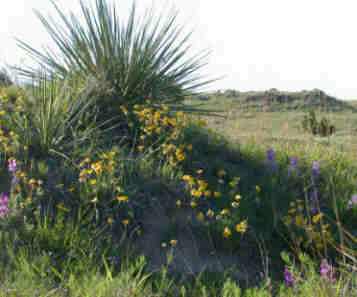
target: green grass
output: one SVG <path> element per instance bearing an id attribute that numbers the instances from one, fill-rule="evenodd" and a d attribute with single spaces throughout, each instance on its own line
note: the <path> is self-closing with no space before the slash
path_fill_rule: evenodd
<path id="1" fill-rule="evenodd" d="M 133 248 L 144 232 L 160 231 L 153 222 L 162 227 L 164 234 L 152 234 L 142 241 L 142 252 L 156 263 L 162 264 L 157 254 L 163 257 L 169 250 L 178 258 L 180 250 L 197 250 L 202 263 L 211 263 L 215 256 L 208 257 L 211 253 L 230 256 L 224 267 L 228 272 L 229 265 L 238 265 L 231 271 L 247 269 L 246 280 L 237 272 L 234 281 L 245 296 L 297 296 L 310 295 L 330 286 L 319 279 L 318 261 L 326 257 L 336 265 L 340 255 L 329 246 L 319 257 L 317 250 L 301 247 L 316 263 L 307 280 L 294 289 L 287 287 L 284 281 L 284 263 L 280 255 L 281 251 L 289 251 L 292 257 L 298 250 L 292 246 L 295 234 L 285 227 L 283 217 L 288 215 L 289 203 L 301 199 L 305 201 L 310 181 L 312 161 L 318 161 L 321 165 L 318 189 L 323 212 L 331 218 L 331 233 L 337 243 L 341 245 L 339 231 L 333 223 L 336 219 L 333 202 L 337 202 L 341 223 L 347 231 L 352 231 L 356 217 L 355 209 L 346 209 L 345 205 L 355 190 L 356 167 L 354 155 L 340 151 L 340 147 L 331 140 L 327 151 L 315 138 L 304 137 L 296 131 L 294 136 L 302 142 L 293 144 L 282 136 L 276 141 L 258 141 L 239 134 L 240 128 L 233 134 L 231 127 L 237 127 L 245 121 L 236 115 L 217 124 L 208 119 L 208 128 L 196 126 L 194 122 L 184 129 L 184 136 L 180 141 L 193 147 L 182 166 L 177 168 L 158 156 L 134 152 L 122 145 L 108 144 L 95 147 L 90 155 L 85 154 L 85 150 L 76 152 L 73 156 L 82 156 L 73 161 L 77 164 L 87 156 L 95 162 L 100 160 L 98 151 L 108 153 L 113 151 L 117 153 L 113 159 L 118 164 L 116 184 L 121 186 L 132 202 L 122 207 L 114 206 L 113 199 L 116 195 L 111 184 L 114 180 L 110 173 L 95 177 L 97 185 L 90 185 L 88 181 L 80 184 L 74 177 L 80 172 L 68 162 L 63 161 L 51 169 L 55 174 L 43 196 L 31 190 L 32 202 L 18 212 L 26 215 L 26 224 L 21 224 L 9 213 L 2 218 L 2 264 L 1 275 L 3 296 L 112 296 L 124 292 L 145 296 L 181 296 L 181 286 L 186 286 L 186 296 L 224 296 L 224 289 L 228 292 L 234 288 L 220 270 L 202 272 L 201 281 L 195 280 L 187 269 L 182 272 L 183 260 L 177 260 L 174 266 L 168 266 L 169 278 L 183 281 L 173 281 L 171 285 L 165 278 L 165 269 L 149 270 L 141 276 L 138 270 L 127 268 L 139 259 Z M 194 217 L 189 224 L 193 237 L 190 241 L 182 235 L 183 216 L 190 208 L 190 191 L 182 182 L 182 175 L 189 174 L 196 178 L 198 169 L 204 170 L 199 176 L 209 184 L 209 189 L 223 193 L 220 198 L 196 199 L 197 205 L 192 213 L 196 216 L 201 210 L 209 223 L 208 227 L 201 224 Z M 40 177 L 39 170 L 26 168 L 21 164 L 27 164 L 32 156 L 5 154 L 2 163 L 2 175 L 8 179 L 1 186 L 2 192 L 11 193 L 6 158 L 13 155 L 30 178 Z M 275 175 L 276 182 L 272 183 L 272 176 L 267 166 L 265 153 L 268 148 L 274 149 L 279 170 Z M 235 189 L 242 197 L 238 208 L 232 208 L 229 183 L 235 175 L 241 179 Z M 287 158 L 297 156 L 299 161 L 298 174 L 288 178 L 286 174 Z M 273 114 L 254 112 L 255 121 L 250 121 L 252 131 L 260 129 L 261 122 L 273 118 Z M 274 121 L 294 124 L 301 115 L 299 111 L 291 115 L 275 114 Z M 339 289 L 339 296 L 352 296 L 354 290 L 345 275 Z M 214 210 L 216 215 L 221 209 L 229 209 L 233 213 L 220 221 L 206 215 L 209 209 Z M 234 231 L 233 227 L 244 219 L 248 219 L 248 229 L 243 235 Z M 125 228 L 120 219 L 130 219 L 127 210 L 135 212 L 135 220 Z M 119 256 L 121 267 L 113 265 L 108 260 L 108 256 Z M 227 225 L 232 233 L 231 238 L 223 238 L 222 233 Z M 25 202 L 28 198 L 19 193 L 10 198 Z M 158 248 L 164 241 L 167 246 L 159 251 L 149 253 L 152 247 Z M 303 228 L 293 228 L 297 235 L 307 236 Z M 277 133 L 281 125 L 271 126 L 270 133 Z M 78 189 L 75 194 L 64 190 L 72 186 Z M 135 234 L 136 228 L 144 229 L 141 236 Z M 98 203 L 89 203 L 95 194 L 98 199 Z M 170 247 L 171 239 L 178 239 L 176 245 Z M 227 175 L 219 176 L 219 169 L 224 169 Z M 61 203 L 69 212 L 56 208 Z M 159 206 L 165 210 L 161 213 L 154 213 Z M 294 269 L 303 269 L 298 260 Z M 176 204 L 177 199 L 183 201 L 180 209 Z M 55 184 L 63 184 L 62 190 L 56 189 Z M 111 224 L 105 220 L 110 217 L 114 219 Z M 334 120 L 340 115 L 329 114 Z M 253 279 L 261 273 L 259 282 Z M 229 105 L 222 101 L 223 110 Z M 180 238 L 187 241 L 180 246 Z M 256 184 L 261 187 L 260 193 L 256 189 Z M 327 291 L 324 296 L 333 296 Z M 110 138 L 102 143 L 110 143 Z M 96 212 L 101 215 L 95 219 Z M 140 283 L 139 278 L 147 280 Z M 209 239 L 212 246 L 208 247 Z"/>

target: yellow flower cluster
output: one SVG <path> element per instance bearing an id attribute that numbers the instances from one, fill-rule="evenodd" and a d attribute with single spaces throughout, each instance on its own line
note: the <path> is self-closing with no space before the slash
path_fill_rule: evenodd
<path id="1" fill-rule="evenodd" d="M 218 191 L 212 191 L 207 188 L 208 184 L 201 178 L 196 179 L 190 175 L 182 175 L 182 178 L 186 183 L 190 191 L 191 196 L 195 199 L 203 197 L 212 197 L 212 196 L 216 198 L 221 197 L 222 193 Z M 233 208 L 237 208 L 242 197 L 238 194 L 231 190 L 229 193 L 233 195 L 235 202 L 234 200 L 231 204 Z M 239 224 L 236 225 L 235 230 L 238 232 L 244 233 L 247 227 L 247 223 L 245 219 Z M 221 210 L 219 214 L 215 217 L 218 220 L 222 219 L 224 215 L 229 215 L 230 213 L 229 209 L 225 209 Z M 224 227 L 223 237 L 227 238 L 231 236 L 231 232 L 228 226 Z M 239 183 L 240 179 L 238 177 L 234 177 L 230 184 L 231 187 L 235 187 Z M 202 212 L 198 212 L 197 218 L 199 221 L 204 222 L 204 215 Z M 219 177 L 225 176 L 227 174 L 225 170 L 222 169 L 217 172 Z M 210 218 L 214 217 L 214 213 L 210 208 L 205 215 Z M 190 207 L 196 207 L 197 203 L 194 199 L 190 203 Z M 195 171 L 198 175 L 202 175 L 203 171 L 201 168 Z M 179 206 L 183 203 L 179 200 L 175 203 Z M 208 221 L 204 223 L 208 226 Z"/>
<path id="2" fill-rule="evenodd" d="M 141 141 L 146 141 L 148 137 L 155 135 L 158 137 L 164 138 L 168 133 L 170 136 L 165 138 L 165 142 L 161 146 L 163 155 L 166 156 L 169 162 L 172 167 L 179 167 L 181 162 L 185 159 L 185 147 L 188 151 L 192 150 L 192 144 L 186 147 L 182 143 L 178 146 L 173 143 L 169 143 L 169 141 L 176 141 L 182 135 L 181 131 L 183 127 L 187 127 L 188 125 L 187 121 L 191 118 L 182 112 L 176 112 L 176 118 L 172 118 L 165 115 L 169 108 L 167 105 L 161 105 L 162 110 L 155 110 L 152 108 L 136 104 L 133 106 L 134 110 L 134 114 L 136 114 L 140 123 L 142 123 L 141 130 L 145 133 L 139 136 Z M 137 146 L 137 151 L 144 151 L 145 148 L 144 143 Z M 124 113 L 128 111 L 125 106 L 121 106 Z M 154 151 L 151 145 L 148 149 L 150 153 Z"/>
<path id="3" fill-rule="evenodd" d="M 116 152 L 113 151 L 108 154 L 101 154 L 100 157 L 102 160 L 94 163 L 90 163 L 89 168 L 86 168 L 82 169 L 79 175 L 79 181 L 80 183 L 84 183 L 88 177 L 90 177 L 92 173 L 94 173 L 98 176 L 101 176 L 104 170 L 112 174 L 116 163 L 113 159 L 116 153 Z M 91 159 L 87 157 L 78 165 L 83 168 L 85 164 L 91 162 Z M 96 184 L 96 180 L 94 179 L 90 179 L 90 184 L 94 185 Z M 105 165 L 103 160 L 105 160 Z"/>
<path id="4" fill-rule="evenodd" d="M 27 197 L 22 201 L 19 202 L 20 206 L 22 209 L 32 204 L 33 200 L 36 196 L 36 195 L 41 196 L 43 196 L 44 192 L 41 186 L 44 182 L 40 179 L 30 178 L 29 179 L 26 173 L 18 169 L 15 173 L 16 173 L 17 181 L 14 191 L 14 195 L 22 193 L 21 194 L 22 197 Z M 7 159 L 9 163 L 10 162 L 15 158 L 11 157 Z M 22 163 L 17 160 L 17 166 L 18 166 Z"/>
<path id="5" fill-rule="evenodd" d="M 327 229 L 329 225 L 321 223 L 321 231 L 315 231 L 316 227 L 309 223 L 307 219 L 303 215 L 304 206 L 302 204 L 303 200 L 298 200 L 295 202 L 290 202 L 289 204 L 291 208 L 288 210 L 289 215 L 285 217 L 285 224 L 289 226 L 293 225 L 304 230 L 309 238 L 310 238 L 309 242 L 315 240 L 316 244 L 316 250 L 319 250 L 323 248 L 323 237 L 325 236 L 327 240 L 333 240 L 330 233 Z M 324 214 L 320 212 L 312 217 L 312 224 L 316 224 L 322 220 Z M 306 247 L 308 246 L 308 242 L 305 242 L 304 246 Z"/>

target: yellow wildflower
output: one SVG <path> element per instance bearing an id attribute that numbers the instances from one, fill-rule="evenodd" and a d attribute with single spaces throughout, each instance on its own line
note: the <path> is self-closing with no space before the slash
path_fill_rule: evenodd
<path id="1" fill-rule="evenodd" d="M 225 170 L 222 169 L 218 171 L 218 175 L 222 176 L 226 174 Z"/>
<path id="2" fill-rule="evenodd" d="M 286 216 L 285 219 L 285 223 L 288 225 L 290 225 L 292 221 L 292 218 L 290 216 Z"/>
<path id="3" fill-rule="evenodd" d="M 237 202 L 232 202 L 232 206 L 233 208 L 237 208 L 239 205 L 239 203 Z"/>
<path id="4" fill-rule="evenodd" d="M 221 211 L 221 215 L 224 215 L 229 214 L 229 210 L 228 209 L 224 209 Z"/>
<path id="5" fill-rule="evenodd" d="M 36 180 L 33 178 L 32 178 L 29 180 L 29 184 L 32 184 L 36 183 Z"/>
<path id="6" fill-rule="evenodd" d="M 204 214 L 202 212 L 198 212 L 200 213 L 197 215 L 197 220 L 201 222 L 204 220 Z"/>
<path id="7" fill-rule="evenodd" d="M 301 225 L 303 221 L 303 218 L 300 216 L 296 216 L 295 219 L 297 225 Z"/>
<path id="8" fill-rule="evenodd" d="M 210 190 L 206 190 L 204 193 L 204 194 L 206 197 L 210 197 L 211 195 L 211 191 Z"/>
<path id="9" fill-rule="evenodd" d="M 192 206 L 190 207 L 194 207 L 198 205 L 197 204 L 195 201 L 191 201 L 190 205 Z"/>
<path id="10" fill-rule="evenodd" d="M 316 223 L 323 217 L 323 213 L 320 213 L 316 215 L 313 217 L 313 222 Z"/>
<path id="11" fill-rule="evenodd" d="M 226 238 L 230 236 L 231 234 L 231 232 L 229 228 L 227 227 L 225 227 L 223 234 L 224 237 Z"/>
<path id="12" fill-rule="evenodd" d="M 236 228 L 237 233 L 238 232 L 244 233 L 246 231 L 247 227 L 247 221 L 245 220 L 243 221 L 239 224 L 237 224 L 235 230 Z"/>
<path id="13" fill-rule="evenodd" d="M 118 196 L 117 199 L 119 201 L 127 202 L 128 200 L 128 196 Z"/>
<path id="14" fill-rule="evenodd" d="M 214 213 L 210 208 L 207 212 L 207 216 L 209 217 L 213 217 L 214 215 Z"/>

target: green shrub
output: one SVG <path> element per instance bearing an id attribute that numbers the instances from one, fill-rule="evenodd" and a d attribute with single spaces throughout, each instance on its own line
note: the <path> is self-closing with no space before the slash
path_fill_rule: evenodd
<path id="1" fill-rule="evenodd" d="M 313 135 L 317 135 L 317 134 L 323 137 L 332 135 L 336 130 L 335 126 L 329 123 L 329 122 L 326 118 L 322 118 L 320 122 L 316 119 L 316 115 L 314 110 L 310 110 L 308 114 L 305 114 L 303 119 L 302 122 L 302 126 L 303 130 L 313 134 Z"/>

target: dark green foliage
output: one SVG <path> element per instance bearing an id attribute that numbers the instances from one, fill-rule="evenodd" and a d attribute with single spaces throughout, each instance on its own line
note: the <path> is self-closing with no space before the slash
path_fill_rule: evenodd
<path id="1" fill-rule="evenodd" d="M 336 130 L 335 126 L 329 123 L 329 122 L 326 118 L 322 118 L 320 122 L 316 119 L 316 115 L 314 110 L 310 110 L 309 113 L 304 115 L 304 118 L 302 122 L 302 126 L 303 130 L 311 133 L 314 135 L 319 135 L 323 137 L 332 135 Z"/>

